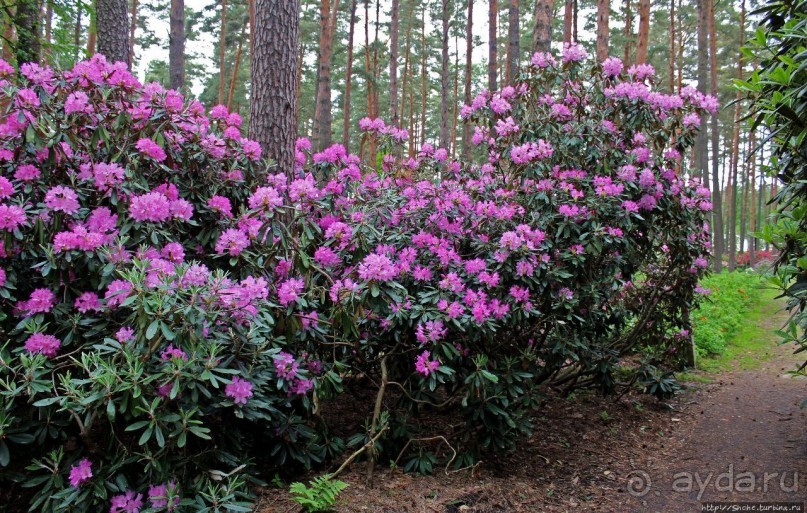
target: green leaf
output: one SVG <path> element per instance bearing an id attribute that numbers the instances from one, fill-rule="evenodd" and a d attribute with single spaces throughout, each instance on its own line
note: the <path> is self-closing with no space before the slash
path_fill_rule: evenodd
<path id="1" fill-rule="evenodd" d="M 147 328 L 146 333 L 146 339 L 150 340 L 154 338 L 160 326 L 160 322 L 158 319 L 154 319 Z"/>

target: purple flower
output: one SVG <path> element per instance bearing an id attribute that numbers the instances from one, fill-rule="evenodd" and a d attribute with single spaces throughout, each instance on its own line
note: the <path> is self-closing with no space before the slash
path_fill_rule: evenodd
<path id="1" fill-rule="evenodd" d="M 48 313 L 54 307 L 56 300 L 56 296 L 50 289 L 44 288 L 34 289 L 27 301 L 18 303 L 18 308 L 22 311 L 29 315 L 37 313 Z"/>
<path id="2" fill-rule="evenodd" d="M 384 281 L 392 280 L 397 274 L 397 270 L 390 258 L 385 255 L 381 255 L 373 253 L 366 256 L 359 265 L 358 270 L 359 277 L 367 281 L 373 280 Z"/>
<path id="3" fill-rule="evenodd" d="M 35 333 L 26 340 L 24 347 L 31 354 L 40 353 L 49 358 L 55 357 L 60 347 L 60 341 L 55 336 L 42 334 L 43 333 Z"/>
<path id="4" fill-rule="evenodd" d="M 291 354 L 284 352 L 279 352 L 278 354 L 273 356 L 276 372 L 279 377 L 287 380 L 295 378 L 300 365 Z"/>
<path id="5" fill-rule="evenodd" d="M 231 256 L 239 256 L 250 244 L 250 240 L 246 233 L 239 229 L 230 228 L 224 231 L 219 238 L 215 247 L 217 254 L 222 254 L 227 253 Z"/>
<path id="6" fill-rule="evenodd" d="M 416 359 L 415 363 L 415 367 L 417 371 L 425 376 L 427 376 L 436 371 L 440 366 L 440 362 L 437 360 L 430 360 L 431 353 L 428 351 L 423 351 Z"/>
<path id="7" fill-rule="evenodd" d="M 180 498 L 178 495 L 179 489 L 176 483 L 172 481 L 170 482 L 158 485 L 150 485 L 148 493 L 148 498 L 152 508 L 157 509 L 165 508 L 169 511 L 173 511 L 179 506 Z"/>
<path id="8" fill-rule="evenodd" d="M 131 196 L 129 209 L 131 217 L 136 221 L 141 222 L 147 221 L 156 222 L 161 222 L 167 220 L 171 215 L 170 209 L 171 205 L 169 199 L 163 194 L 159 192 L 151 192 L 146 194 L 137 196 Z"/>
<path id="9" fill-rule="evenodd" d="M 19 166 L 15 172 L 14 178 L 21 181 L 33 181 L 39 178 L 42 172 L 35 166 L 30 164 L 25 164 Z"/>
<path id="10" fill-rule="evenodd" d="M 251 382 L 244 380 L 238 376 L 234 376 L 229 384 L 225 388 L 225 396 L 232 398 L 235 404 L 246 404 L 248 399 L 253 396 L 252 390 L 253 386 Z"/>
<path id="11" fill-rule="evenodd" d="M 125 494 L 112 497 L 109 513 L 139 513 L 141 508 L 143 507 L 143 495 L 131 490 L 125 492 Z"/>
<path id="12" fill-rule="evenodd" d="M 616 77 L 620 75 L 623 68 L 623 64 L 621 60 L 617 58 L 613 57 L 609 57 L 602 63 L 603 71 L 606 76 L 612 77 Z"/>
<path id="13" fill-rule="evenodd" d="M 291 303 L 296 301 L 303 289 L 305 284 L 303 280 L 298 278 L 290 278 L 282 283 L 278 288 L 278 299 L 282 306 L 287 306 Z"/>
<path id="14" fill-rule="evenodd" d="M 71 467 L 69 478 L 70 484 L 74 487 L 78 487 L 92 477 L 93 477 L 90 460 L 86 459 L 79 460 L 79 463 Z"/>
<path id="15" fill-rule="evenodd" d="M 100 299 L 96 293 L 92 292 L 85 292 L 75 300 L 74 306 L 79 312 L 84 313 L 91 311 L 101 311 L 103 308 L 100 302 Z"/>
<path id="16" fill-rule="evenodd" d="M 134 339 L 134 330 L 130 327 L 124 326 L 119 329 L 116 333 L 115 337 L 117 341 L 123 344 Z"/>
<path id="17" fill-rule="evenodd" d="M 136 144 L 136 148 L 143 154 L 159 162 L 161 162 L 165 160 L 167 156 L 165 152 L 157 143 L 150 139 L 146 138 L 141 138 Z"/>

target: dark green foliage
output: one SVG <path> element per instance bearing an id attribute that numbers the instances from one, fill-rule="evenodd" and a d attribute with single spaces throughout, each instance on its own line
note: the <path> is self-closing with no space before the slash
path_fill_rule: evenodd
<path id="1" fill-rule="evenodd" d="M 767 127 L 769 133 L 768 138 L 773 148 L 770 169 L 783 185 L 773 200 L 777 205 L 777 223 L 763 228 L 762 238 L 779 249 L 780 255 L 775 266 L 773 281 L 782 291 L 782 295 L 788 299 L 788 306 L 793 312 L 789 328 L 783 332 L 785 339 L 800 345 L 798 352 L 807 351 L 807 340 L 804 329 L 807 325 L 807 256 L 807 0 L 774 0 L 766 4 L 756 12 L 764 18 L 754 37 L 749 43 L 745 53 L 760 60 L 760 65 L 749 80 L 737 84 L 753 102 L 752 118 L 755 125 Z M 804 373 L 807 362 L 798 369 Z"/>

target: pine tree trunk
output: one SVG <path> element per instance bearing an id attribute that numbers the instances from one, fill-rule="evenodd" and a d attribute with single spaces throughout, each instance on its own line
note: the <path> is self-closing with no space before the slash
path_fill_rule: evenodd
<path id="1" fill-rule="evenodd" d="M 129 36 L 129 56 L 128 65 L 130 69 L 132 69 L 135 50 L 135 37 L 137 24 L 138 6 L 138 0 L 132 0 L 131 9 L 130 29 Z"/>
<path id="2" fill-rule="evenodd" d="M 745 246 L 747 234 L 748 210 L 749 193 L 748 192 L 748 181 L 749 159 L 747 158 L 750 140 L 746 139 L 744 146 L 744 150 L 743 154 L 745 157 L 742 168 L 741 199 L 740 224 L 740 235 L 739 239 L 740 243 L 739 250 L 741 254 L 746 251 Z"/>
<path id="3" fill-rule="evenodd" d="M 497 28 L 498 12 L 498 0 L 490 0 L 489 5 L 489 47 L 488 70 L 488 90 L 492 92 L 497 89 L 497 70 L 498 64 L 497 60 L 498 48 L 498 32 Z"/>
<path id="4" fill-rule="evenodd" d="M 625 0 L 625 28 L 624 33 L 625 41 L 623 63 L 628 68 L 631 64 L 631 53 L 632 47 L 631 43 L 633 39 L 633 27 L 632 29 L 633 14 L 631 10 L 631 0 Z"/>
<path id="5" fill-rule="evenodd" d="M 52 39 L 53 17 L 53 4 L 51 0 L 46 0 L 45 25 L 45 43 L 41 55 L 41 60 L 44 62 L 49 62 L 52 54 Z"/>
<path id="6" fill-rule="evenodd" d="M 256 0 L 254 36 L 254 51 L 251 56 L 250 137 L 260 143 L 265 157 L 274 159 L 282 172 L 293 175 L 295 158 L 295 142 L 297 134 L 297 93 L 296 88 L 297 66 L 297 52 L 299 41 L 299 0 Z"/>
<path id="7" fill-rule="evenodd" d="M 121 62 L 128 63 L 130 47 L 129 42 L 128 10 L 127 0 L 96 0 L 96 24 L 98 53 L 103 54 L 110 62 Z"/>
<path id="8" fill-rule="evenodd" d="M 731 171 L 734 178 L 734 190 L 736 194 L 740 154 L 739 148 L 740 132 L 741 128 L 740 121 L 742 102 L 742 92 L 738 89 L 735 99 L 735 107 L 732 139 L 732 167 Z M 710 45 L 711 51 L 716 51 L 716 38 L 713 3 L 710 14 Z M 739 35 L 739 44 L 742 45 L 745 41 L 744 29 L 745 17 L 745 1 L 742 0 L 741 17 Z M 736 239 L 732 236 L 730 241 L 729 268 L 733 271 L 735 264 Z M 742 52 L 739 52 L 737 64 L 737 77 L 741 82 L 743 75 Z M 732 221 L 736 221 L 736 199 L 729 207 Z M 745 236 L 744 231 L 745 215 L 744 212 L 741 216 L 741 245 L 744 241 Z M 716 70 L 712 70 L 712 94 L 716 96 Z M 732 222 L 730 231 L 735 232 L 736 222 Z M 712 55 L 712 66 L 716 66 L 716 56 Z M 745 200 L 742 200 L 742 207 L 745 208 Z M 744 197 L 746 192 L 744 185 L 743 190 Z M 747 176 L 744 171 L 743 177 Z"/>
<path id="9" fill-rule="evenodd" d="M 14 26 L 13 21 L 7 17 L 3 17 L 3 21 L 4 25 L 2 33 L 3 33 L 2 48 L 2 59 L 8 62 L 12 62 L 14 58 L 12 45 L 14 40 Z M 78 50 L 78 44 L 76 44 L 76 53 Z M 3 6 L 7 6 L 5 0 Z M 80 28 L 80 22 L 78 24 Z M 78 16 L 80 19 L 80 14 Z"/>
<path id="10" fill-rule="evenodd" d="M 421 99 L 420 128 L 420 147 L 424 146 L 426 139 L 426 120 L 427 98 L 428 93 L 427 86 L 427 53 L 425 31 L 425 16 L 426 6 L 424 5 L 421 12 Z"/>
<path id="11" fill-rule="evenodd" d="M 609 52 L 609 26 L 610 4 L 610 0 L 597 0 L 597 59 L 601 62 L 608 58 Z"/>
<path id="12" fill-rule="evenodd" d="M 20 66 L 25 63 L 35 63 L 39 62 L 40 50 L 39 24 L 40 20 L 39 6 L 36 0 L 18 0 L 16 3 L 16 11 L 14 17 L 14 21 L 17 37 L 15 49 L 15 56 L 17 61 L 17 65 Z"/>
<path id="13" fill-rule="evenodd" d="M 333 31 L 335 23 L 335 15 L 338 8 L 338 0 L 334 0 L 332 14 L 330 0 L 321 0 L 320 11 L 319 60 L 318 66 L 316 99 L 313 124 L 314 128 L 314 149 L 320 151 L 331 145 L 332 133 L 331 79 L 331 62 L 333 43 Z"/>
<path id="14" fill-rule="evenodd" d="M 573 5 L 572 28 L 572 38 L 574 42 L 578 42 L 578 16 L 579 12 L 578 7 L 578 0 L 574 0 Z"/>
<path id="15" fill-rule="evenodd" d="M 471 106 L 472 100 L 472 86 L 473 64 L 472 60 L 473 44 L 473 10 L 474 0 L 468 0 L 468 15 L 466 27 L 466 55 L 464 85 L 464 103 Z M 462 154 L 463 158 L 467 159 L 470 155 L 472 132 L 471 123 L 466 121 L 463 125 Z"/>
<path id="16" fill-rule="evenodd" d="M 343 145 L 349 150 L 350 145 L 351 105 L 352 72 L 353 68 L 354 40 L 357 4 L 357 0 L 351 0 L 347 52 L 347 59 L 346 80 L 343 111 L 344 116 L 343 123 Z"/>
<path id="17" fill-rule="evenodd" d="M 227 97 L 227 110 L 232 112 L 232 105 L 241 59 L 243 47 L 243 43 L 246 35 L 247 27 L 246 23 L 242 28 L 235 57 L 231 79 L 229 83 L 229 89 Z"/>
<path id="18" fill-rule="evenodd" d="M 536 0 L 535 2 L 532 47 L 534 52 L 549 52 L 551 48 L 552 30 L 554 4 L 554 0 Z"/>
<path id="19" fill-rule="evenodd" d="M 97 41 L 97 19 L 94 10 L 90 12 L 90 22 L 88 27 L 87 44 L 87 56 L 90 57 L 96 53 Z M 79 6 L 75 36 L 76 52 L 76 59 L 78 60 L 79 47 L 81 36 L 81 1 L 79 0 L 78 4 Z"/>
<path id="20" fill-rule="evenodd" d="M 683 30 L 680 21 L 678 27 L 678 54 L 677 61 L 678 65 L 677 74 L 678 72 L 677 81 L 677 93 L 680 94 L 683 86 L 683 75 L 684 53 Z M 678 0 L 678 12 L 682 13 L 682 0 Z"/>
<path id="21" fill-rule="evenodd" d="M 670 0 L 670 19 L 669 42 L 669 65 L 668 69 L 669 77 L 669 90 L 670 94 L 674 94 L 675 90 L 675 44 L 675 0 Z"/>
<path id="22" fill-rule="evenodd" d="M 749 145 L 750 155 L 749 167 L 748 172 L 749 176 L 750 202 L 749 229 L 751 232 L 749 248 L 749 264 L 752 268 L 755 264 L 755 254 L 757 246 L 757 239 L 754 234 L 757 229 L 757 218 L 758 212 L 756 206 L 756 188 L 755 184 L 756 168 L 756 130 L 751 130 L 749 135 L 750 141 Z"/>
<path id="23" fill-rule="evenodd" d="M 226 33 L 227 0 L 221 0 L 221 18 L 219 38 L 219 67 L 218 100 L 218 104 L 223 104 L 225 100 L 225 91 L 226 73 L 225 69 Z"/>
<path id="24" fill-rule="evenodd" d="M 639 30 L 636 57 L 636 63 L 639 64 L 647 63 L 650 16 L 650 0 L 639 0 Z"/>
<path id="25" fill-rule="evenodd" d="M 441 120 L 439 138 L 439 145 L 440 147 L 449 149 L 449 110 L 448 106 L 449 100 L 449 48 L 448 44 L 449 32 L 449 19 L 448 0 L 442 0 L 442 8 L 441 13 L 442 17 L 441 46 L 442 50 L 441 55 Z"/>
<path id="26" fill-rule="evenodd" d="M 374 36 L 372 48 L 372 61 L 373 79 L 375 85 L 373 89 L 373 117 L 376 118 L 380 117 L 379 100 L 380 95 L 379 92 L 380 76 L 379 53 L 380 46 L 379 34 L 381 22 L 380 12 L 381 1 L 377 0 L 374 24 Z M 375 143 L 371 144 L 373 151 L 373 162 L 375 159 Z"/>
<path id="27" fill-rule="evenodd" d="M 392 0 L 391 22 L 390 35 L 390 69 L 389 73 L 390 77 L 390 119 L 392 124 L 397 127 L 400 125 L 399 114 L 398 87 L 398 49 L 399 27 L 399 0 Z"/>
<path id="28" fill-rule="evenodd" d="M 734 125 L 734 135 L 732 143 L 732 167 L 730 171 L 732 176 L 731 201 L 727 206 L 729 210 L 729 271 L 733 271 L 737 261 L 737 172 L 739 167 L 740 153 L 740 136 L 739 113 L 740 105 L 738 101 L 735 112 Z M 714 0 L 706 0 L 708 4 L 707 22 L 709 31 L 709 55 L 711 67 L 711 94 L 717 98 L 717 33 L 715 29 L 715 17 Z M 712 115 L 712 172 L 716 173 L 719 156 L 717 149 L 717 137 L 718 117 L 716 113 Z"/>
<path id="29" fill-rule="evenodd" d="M 518 75 L 518 71 L 520 59 L 520 34 L 519 11 L 519 0 L 510 0 L 508 15 L 508 42 L 506 83 L 512 85 L 515 81 Z"/>
<path id="30" fill-rule="evenodd" d="M 564 17 L 564 24 L 563 43 L 567 44 L 571 43 L 572 39 L 574 8 L 574 0 L 565 0 Z"/>
<path id="31" fill-rule="evenodd" d="M 459 96 L 459 44 L 458 37 L 455 33 L 455 56 L 453 77 L 454 87 L 452 102 L 453 102 L 452 125 L 450 138 L 452 158 L 456 158 L 457 144 L 457 131 Z"/>
<path id="32" fill-rule="evenodd" d="M 369 24 L 370 13 L 369 8 L 369 0 L 364 0 L 364 30 L 365 52 L 365 71 L 366 93 L 366 112 L 368 117 L 373 118 L 373 89 L 374 85 L 373 76 L 371 70 L 371 56 Z M 362 136 L 361 153 L 364 156 L 365 144 L 368 139 L 366 136 Z"/>
<path id="33" fill-rule="evenodd" d="M 185 25 L 184 0 L 171 0 L 170 21 L 169 50 L 169 71 L 170 87 L 179 90 L 185 86 L 185 33 L 184 29 Z"/>

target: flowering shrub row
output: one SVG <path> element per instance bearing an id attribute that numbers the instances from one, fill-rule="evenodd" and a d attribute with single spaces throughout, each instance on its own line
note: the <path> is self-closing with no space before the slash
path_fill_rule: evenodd
<path id="1" fill-rule="evenodd" d="M 452 162 L 445 150 L 425 145 L 417 156 L 400 155 L 406 132 L 367 118 L 361 124 L 383 153 L 381 170 L 367 169 L 340 145 L 312 155 L 307 140 L 299 140 L 296 169 L 278 171 L 261 159 L 259 145 L 240 136 L 240 117 L 216 106 L 206 117 L 200 105 L 155 85 L 140 86 L 124 68 L 96 58 L 62 74 L 25 64 L 18 80 L 8 66 L 2 70 L 6 115 L 0 133 L 3 320 L 0 426 L 0 477 L 34 487 L 33 506 L 44 511 L 139 511 L 242 503 L 247 495 L 247 474 L 256 464 L 308 465 L 339 455 L 345 443 L 327 434 L 326 412 L 346 381 L 362 375 L 379 385 L 379 405 L 357 443 L 393 422 L 385 447 L 392 450 L 418 434 L 417 416 L 426 407 L 462 418 L 446 436 L 459 450 L 458 464 L 476 459 L 483 451 L 507 449 L 530 427 L 529 414 L 545 385 L 595 385 L 606 391 L 616 386 L 610 373 L 622 355 L 640 345 L 652 347 L 668 361 L 679 353 L 689 326 L 686 312 L 697 302 L 696 285 L 706 266 L 708 191 L 686 180 L 681 156 L 692 142 L 700 112 L 715 109 L 713 101 L 688 88 L 682 98 L 652 92 L 652 68 L 623 69 L 615 58 L 591 70 L 575 45 L 559 61 L 538 53 L 518 86 L 480 94 L 462 113 L 475 127 L 474 142 L 487 157 L 482 164 Z M 257 445 L 266 460 L 250 458 Z"/>

